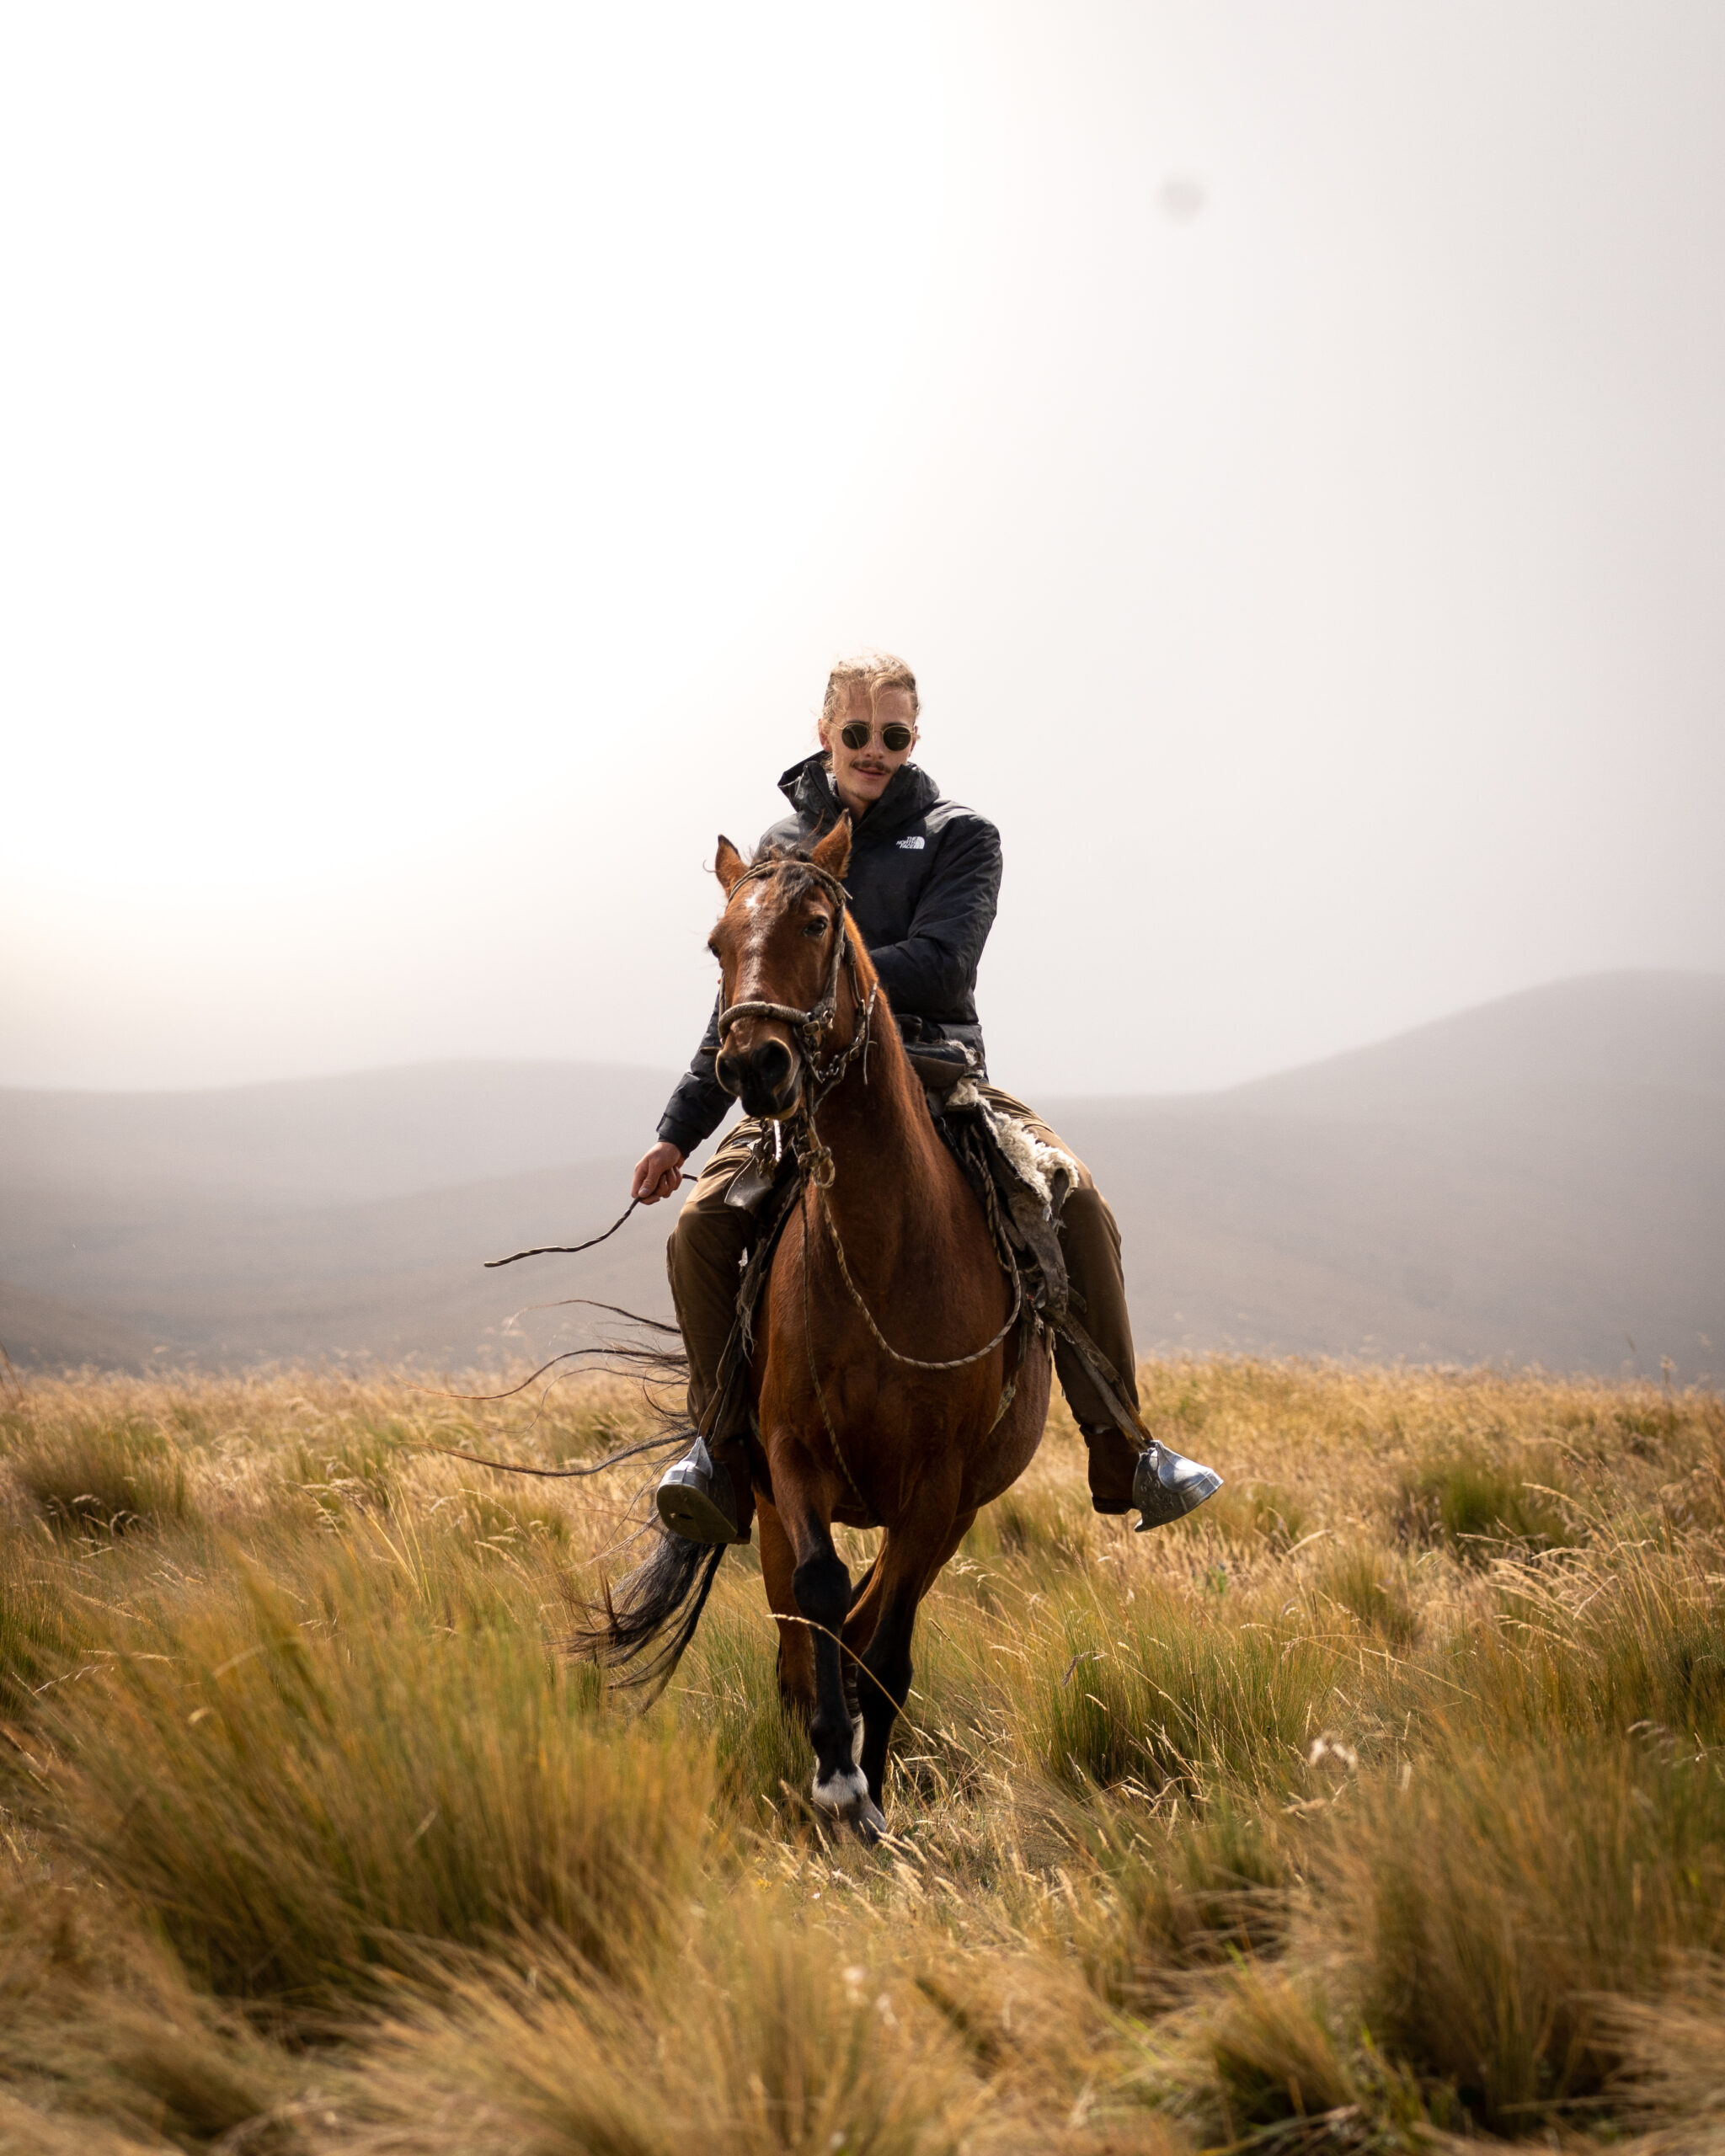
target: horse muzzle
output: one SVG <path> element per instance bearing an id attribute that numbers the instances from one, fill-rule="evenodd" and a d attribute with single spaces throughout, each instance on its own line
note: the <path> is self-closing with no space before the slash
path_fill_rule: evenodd
<path id="1" fill-rule="evenodd" d="M 782 1040 L 769 1036 L 746 1048 L 733 1038 L 715 1059 L 715 1075 L 724 1090 L 739 1098 L 747 1116 L 772 1121 L 792 1113 L 798 1105 L 801 1091 L 801 1070 L 797 1057 Z"/>

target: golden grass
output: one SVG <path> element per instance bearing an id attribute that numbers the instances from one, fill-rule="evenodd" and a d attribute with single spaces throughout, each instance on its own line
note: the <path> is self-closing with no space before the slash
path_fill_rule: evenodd
<path id="1" fill-rule="evenodd" d="M 805 1803 L 809 1753 L 777 1704 L 773 1641 L 752 1551 L 730 1556 L 673 1691 L 644 1721 L 559 1651 L 579 1601 L 628 1562 L 644 1464 L 589 1481 L 514 1481 L 432 1452 L 441 1443 L 543 1465 L 588 1459 L 648 1428 L 627 1389 L 590 1380 L 519 1406 L 477 1407 L 389 1380 L 319 1376 L 39 1381 L 0 1420 L 0 2149 L 781 2153 L 1438 2147 L 1456 2134 L 1670 2151 L 1725 2143 L 1725 1415 L 1713 1396 L 1491 1374 L 1370 1371 L 1218 1361 L 1144 1368 L 1151 1424 L 1229 1476 L 1224 1496 L 1181 1527 L 1140 1538 L 1088 1511 L 1078 1442 L 1062 1416 L 1023 1483 L 980 1520 L 926 1606 L 882 1849 L 829 1839 Z"/>

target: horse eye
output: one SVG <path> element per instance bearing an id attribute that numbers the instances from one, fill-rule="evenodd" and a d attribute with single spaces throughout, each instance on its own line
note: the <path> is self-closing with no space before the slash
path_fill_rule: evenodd
<path id="1" fill-rule="evenodd" d="M 810 937 L 817 937 L 824 934 L 829 924 L 825 917 L 818 917 L 809 921 L 805 926 L 804 934 Z"/>

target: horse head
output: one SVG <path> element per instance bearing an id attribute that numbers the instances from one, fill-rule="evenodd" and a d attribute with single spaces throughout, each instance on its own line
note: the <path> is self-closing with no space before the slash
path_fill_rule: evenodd
<path id="1" fill-rule="evenodd" d="M 722 969 L 721 1044 L 714 1068 L 718 1079 L 751 1116 L 776 1120 L 794 1115 L 802 1102 L 814 1040 L 835 1018 L 848 930 L 840 887 L 852 851 L 850 819 L 843 817 L 807 856 L 772 857 L 749 865 L 727 838 L 719 838 L 715 867 L 727 904 L 708 942 Z"/>

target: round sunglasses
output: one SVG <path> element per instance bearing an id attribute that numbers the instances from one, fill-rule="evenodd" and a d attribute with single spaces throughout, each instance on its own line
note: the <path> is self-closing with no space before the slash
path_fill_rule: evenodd
<path id="1" fill-rule="evenodd" d="M 892 722 L 881 726 L 879 732 L 881 744 L 889 753 L 899 753 L 908 748 L 913 739 L 912 728 L 900 722 Z M 840 729 L 840 738 L 846 747 L 854 752 L 862 750 L 868 745 L 874 730 L 870 723 L 857 721 L 847 723 Z"/>

